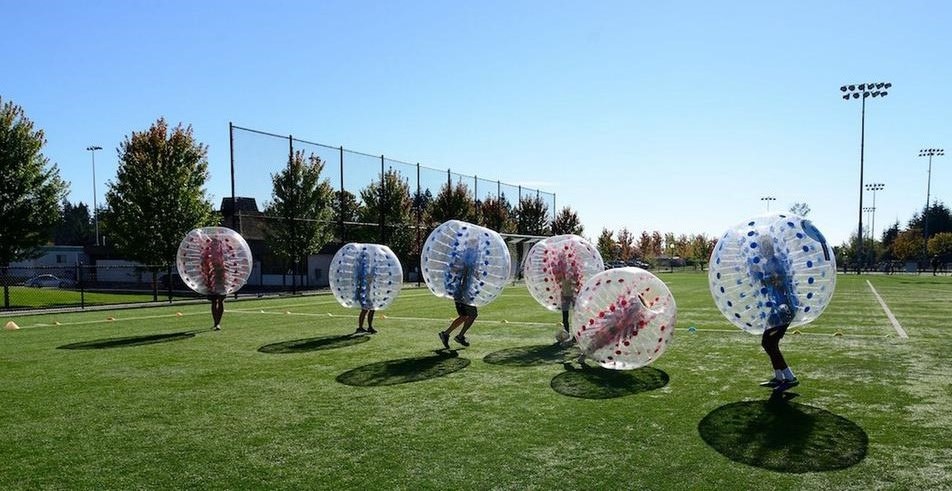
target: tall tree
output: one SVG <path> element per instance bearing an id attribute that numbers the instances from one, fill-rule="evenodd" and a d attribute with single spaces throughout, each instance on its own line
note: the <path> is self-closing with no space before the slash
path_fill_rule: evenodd
<path id="1" fill-rule="evenodd" d="M 457 182 L 454 186 L 447 183 L 442 186 L 440 191 L 434 199 L 430 207 L 429 216 L 429 223 L 434 224 L 441 223 L 452 219 L 471 222 L 475 221 L 475 212 L 474 199 L 467 185 L 461 182 Z"/>
<path id="2" fill-rule="evenodd" d="M 952 259 L 952 233 L 948 232 L 942 232 L 931 237 L 928 242 L 928 251 L 930 256 L 938 256 L 944 263 Z"/>
<path id="3" fill-rule="evenodd" d="M 613 231 L 606 228 L 603 228 L 597 240 L 596 247 L 604 262 L 612 261 L 616 259 L 616 244 Z"/>
<path id="4" fill-rule="evenodd" d="M 107 182 L 106 209 L 100 216 L 102 225 L 115 247 L 128 258 L 148 265 L 159 266 L 173 263 L 182 238 L 194 228 L 215 223 L 212 206 L 203 187 L 208 177 L 207 147 L 196 140 L 190 127 L 184 127 L 180 124 L 170 130 L 164 118 L 160 118 L 147 130 L 128 135 L 118 149 L 119 165 L 115 181 Z"/>
<path id="5" fill-rule="evenodd" d="M 641 254 L 641 257 L 645 260 L 655 256 L 652 251 L 652 240 L 650 236 L 647 231 L 642 231 L 637 241 L 637 246 Z"/>
<path id="6" fill-rule="evenodd" d="M 514 233 L 516 228 L 512 215 L 512 207 L 504 197 L 489 196 L 480 205 L 479 221 L 481 225 L 491 229 L 500 233 Z"/>
<path id="7" fill-rule="evenodd" d="M 86 204 L 81 202 L 75 205 L 64 199 L 62 203 L 62 209 L 59 222 L 54 229 L 53 233 L 54 243 L 58 245 L 88 245 L 94 243 L 95 230 L 89 208 Z"/>
<path id="8" fill-rule="evenodd" d="M 289 157 L 287 166 L 282 170 L 272 175 L 273 188 L 271 201 L 265 206 L 264 213 L 269 219 L 265 237 L 275 254 L 286 261 L 299 273 L 301 264 L 306 264 L 307 256 L 318 252 L 331 238 L 334 224 L 333 209 L 335 198 L 333 189 L 329 181 L 320 177 L 325 163 L 315 154 L 306 157 L 303 151 L 298 151 Z"/>
<path id="9" fill-rule="evenodd" d="M 627 261 L 635 259 L 636 257 L 634 242 L 634 236 L 626 227 L 622 227 L 618 232 L 616 242 L 620 260 L 628 262 Z"/>
<path id="10" fill-rule="evenodd" d="M 359 221 L 361 204 L 353 193 L 345 190 L 334 191 L 334 198 L 332 202 L 332 206 L 333 218 L 345 222 L 354 222 Z"/>
<path id="11" fill-rule="evenodd" d="M 415 243 L 415 232 L 412 226 L 415 222 L 415 218 L 411 214 L 413 205 L 408 183 L 402 178 L 400 173 L 393 169 L 389 169 L 384 174 L 382 191 L 380 179 L 376 180 L 359 192 L 363 203 L 361 218 L 361 222 L 378 224 L 376 228 L 376 234 L 372 234 L 372 238 L 364 239 L 373 242 L 379 242 L 390 247 L 399 258 L 408 259 L 412 245 Z M 384 225 L 382 232 L 380 227 L 381 219 Z"/>
<path id="12" fill-rule="evenodd" d="M 59 178 L 59 170 L 55 164 L 51 165 L 41 151 L 46 142 L 43 131 L 34 128 L 33 122 L 27 118 L 22 108 L 9 101 L 5 102 L 0 97 L 0 267 L 6 267 L 10 262 L 32 256 L 38 247 L 48 241 L 52 229 L 59 219 L 59 205 L 67 190 L 67 184 Z"/>
<path id="13" fill-rule="evenodd" d="M 674 254 L 684 259 L 688 259 L 693 257 L 692 242 L 690 238 L 685 234 L 679 234 L 674 240 L 674 247 L 673 245 Z"/>
<path id="14" fill-rule="evenodd" d="M 566 206 L 561 209 L 552 222 L 551 231 L 553 235 L 571 234 L 582 235 L 584 229 L 576 213 L 570 207 Z"/>
<path id="15" fill-rule="evenodd" d="M 515 212 L 517 229 L 517 233 L 527 235 L 534 235 L 538 236 L 549 235 L 550 231 L 548 216 L 548 205 L 539 196 L 531 196 L 522 198 Z"/>
<path id="16" fill-rule="evenodd" d="M 700 265 L 702 272 L 710 257 L 716 243 L 716 239 L 709 238 L 704 234 L 696 234 L 691 239 L 691 257 L 695 260 L 696 264 Z"/>
<path id="17" fill-rule="evenodd" d="M 662 255 L 664 250 L 663 247 L 664 243 L 664 239 L 659 231 L 653 231 L 651 235 L 651 246 L 650 244 L 651 257 L 658 257 Z"/>
<path id="18" fill-rule="evenodd" d="M 937 201 L 933 201 L 928 208 L 924 208 L 923 211 L 915 214 L 908 224 L 909 229 L 915 228 L 921 231 L 926 229 L 926 225 L 928 226 L 927 233 L 930 238 L 937 233 L 948 232 L 952 232 L 952 211 L 941 202 Z"/>
<path id="19" fill-rule="evenodd" d="M 925 244 L 922 231 L 914 228 L 910 228 L 903 231 L 898 235 L 893 243 L 892 248 L 893 253 L 898 260 L 905 261 L 912 260 L 922 256 Z"/>

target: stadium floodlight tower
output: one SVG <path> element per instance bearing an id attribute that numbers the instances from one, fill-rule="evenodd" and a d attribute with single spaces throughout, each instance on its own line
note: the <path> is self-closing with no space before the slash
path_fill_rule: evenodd
<path id="1" fill-rule="evenodd" d="M 95 156 L 95 151 L 103 149 L 99 146 L 89 146 L 85 149 L 91 153 L 92 163 L 93 191 L 95 233 L 95 245 L 100 246 L 99 234 L 98 215 L 98 206 L 96 192 Z"/>
<path id="2" fill-rule="evenodd" d="M 876 82 L 872 83 L 866 83 L 845 85 L 840 87 L 842 98 L 846 101 L 861 99 L 862 103 L 861 116 L 860 172 L 859 193 L 859 204 L 857 242 L 857 249 L 854 254 L 857 264 L 857 274 L 861 273 L 862 265 L 862 252 L 863 189 L 864 185 L 863 178 L 864 156 L 865 124 L 865 102 L 867 98 L 885 97 L 893 85 L 888 82 Z"/>
<path id="3" fill-rule="evenodd" d="M 870 233 L 871 237 L 875 240 L 875 220 L 876 198 L 876 192 L 885 189 L 885 183 L 869 183 L 865 185 L 865 190 L 873 192 L 872 211 L 871 218 Z"/>
<path id="4" fill-rule="evenodd" d="M 928 257 L 928 250 L 927 246 L 928 238 L 928 221 L 931 186 L 931 174 L 932 158 L 937 157 L 944 156 L 944 149 L 936 148 L 920 149 L 919 157 L 928 157 L 929 161 L 927 179 L 927 190 L 926 205 L 924 209 L 923 219 L 924 227 L 924 235 L 926 255 Z"/>
<path id="5" fill-rule="evenodd" d="M 776 200 L 776 198 L 772 196 L 765 196 L 760 198 L 760 200 L 766 202 L 766 210 L 769 214 L 769 210 L 770 202 Z"/>

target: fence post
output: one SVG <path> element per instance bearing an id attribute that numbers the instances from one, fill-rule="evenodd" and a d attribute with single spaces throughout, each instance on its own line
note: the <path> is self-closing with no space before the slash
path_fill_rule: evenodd
<path id="1" fill-rule="evenodd" d="M 80 291 L 80 304 L 82 310 L 86 309 L 85 308 L 85 304 L 84 293 L 85 288 L 83 274 L 83 268 L 82 263 L 77 263 L 77 273 L 76 275 L 78 284 Z"/>
<path id="2" fill-rule="evenodd" d="M 170 263 L 167 266 L 167 276 L 166 276 L 168 284 L 167 295 L 168 293 L 168 300 L 171 305 L 173 298 L 173 286 L 172 267 Z"/>
<path id="3" fill-rule="evenodd" d="M 380 199 L 379 206 L 380 210 L 379 236 L 380 243 L 386 245 L 385 232 L 386 193 L 386 183 L 384 166 L 385 168 L 385 159 L 384 155 L 380 155 Z"/>
<path id="4" fill-rule="evenodd" d="M 237 210 L 236 200 L 235 179 L 234 152 L 234 134 L 232 122 L 229 122 L 229 133 L 230 155 L 231 192 L 232 204 L 232 229 L 237 230 L 236 216 Z"/>
<path id="5" fill-rule="evenodd" d="M 478 192 L 478 176 L 474 176 L 474 195 L 473 193 L 474 198 L 475 218 L 477 223 L 479 223 L 480 211 L 480 202 Z"/>
<path id="6" fill-rule="evenodd" d="M 422 244 L 421 240 L 422 226 L 422 214 L 423 198 L 421 192 L 420 165 L 418 161 L 416 165 L 417 193 L 416 194 L 416 242 L 417 257 L 420 257 L 422 253 Z M 417 285 L 419 288 L 422 278 L 422 270 L 417 270 Z"/>
<path id="7" fill-rule="evenodd" d="M 344 221 L 344 211 L 343 207 L 344 191 L 344 150 L 342 146 L 339 147 L 340 153 L 340 184 L 338 202 L 338 209 L 339 207 L 338 217 L 340 233 L 340 240 L 342 244 L 346 243 L 346 231 Z"/>
<path id="8" fill-rule="evenodd" d="M 10 308 L 9 293 L 9 285 L 8 287 L 9 279 L 8 273 L 9 271 L 8 266 L 4 266 L 0 271 L 0 276 L 2 276 L 3 287 L 4 305 L 5 310 Z"/>

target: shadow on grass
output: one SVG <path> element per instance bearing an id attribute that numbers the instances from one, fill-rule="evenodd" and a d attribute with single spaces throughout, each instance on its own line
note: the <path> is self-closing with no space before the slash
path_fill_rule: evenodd
<path id="1" fill-rule="evenodd" d="M 138 346 L 161 343 L 176 341 L 191 338 L 195 336 L 196 332 L 204 332 L 202 331 L 189 331 L 183 332 L 125 337 L 104 339 L 87 341 L 68 344 L 57 347 L 57 349 L 74 350 L 108 349 Z"/>
<path id="2" fill-rule="evenodd" d="M 299 353 L 340 348 L 355 345 L 369 341 L 370 337 L 365 335 L 359 335 L 348 334 L 344 335 L 336 335 L 316 337 L 282 342 L 265 345 L 258 348 L 258 352 L 273 354 L 284 354 Z"/>
<path id="3" fill-rule="evenodd" d="M 708 445 L 733 461 L 778 472 L 799 473 L 845 469 L 862 461 L 867 454 L 868 436 L 862 428 L 847 419 L 822 409 L 790 402 L 795 394 L 773 395 L 769 400 L 740 402 L 724 405 L 709 413 L 698 425 L 700 436 Z"/>
<path id="4" fill-rule="evenodd" d="M 456 351 L 438 350 L 435 355 L 401 359 L 381 362 L 362 366 L 343 373 L 336 377 L 337 382 L 347 385 L 356 386 L 386 386 L 420 381 L 444 376 L 463 369 L 470 365 L 470 360 L 460 357 Z"/>
<path id="5" fill-rule="evenodd" d="M 606 399 L 626 396 L 661 388 L 668 384 L 669 380 L 668 374 L 661 370 L 651 367 L 644 367 L 627 371 L 613 370 L 600 367 L 586 367 L 579 369 L 566 364 L 567 371 L 560 374 L 553 378 L 550 385 L 556 392 L 568 396 L 589 399 Z"/>
<path id="6" fill-rule="evenodd" d="M 579 349 L 574 345 L 565 348 L 558 344 L 525 346 L 507 349 L 488 354 L 484 357 L 483 361 L 490 364 L 512 366 L 531 366 L 563 363 L 568 358 L 576 358 L 579 354 Z"/>

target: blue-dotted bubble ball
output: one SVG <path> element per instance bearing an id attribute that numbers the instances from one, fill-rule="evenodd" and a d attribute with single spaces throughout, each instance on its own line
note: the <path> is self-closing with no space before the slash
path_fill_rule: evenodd
<path id="1" fill-rule="evenodd" d="M 523 274 L 529 291 L 532 297 L 545 308 L 554 311 L 568 310 L 573 307 L 579 292 L 587 280 L 604 270 L 604 263 L 598 251 L 590 242 L 577 235 L 569 234 L 550 237 L 538 242 L 532 246 L 523 261 Z"/>
<path id="2" fill-rule="evenodd" d="M 398 295 L 402 287 L 403 271 L 400 261 L 389 247 L 377 244 L 349 243 L 340 248 L 333 258 L 329 268 L 329 277 L 330 287 L 337 301 L 345 307 L 375 310 L 386 309 Z"/>
<path id="3" fill-rule="evenodd" d="M 197 293 L 204 295 L 228 295 L 236 292 L 247 282 L 253 267 L 252 253 L 245 239 L 236 231 L 223 227 L 202 227 L 190 231 L 181 242 L 177 251 L 176 260 L 177 269 L 184 283 Z"/>
<path id="4" fill-rule="evenodd" d="M 836 280 L 836 264 L 832 248 L 821 233 L 811 221 L 792 214 L 773 214 L 746 220 L 729 229 L 715 245 L 709 264 L 709 286 L 715 303 L 723 315 L 734 325 L 752 334 L 761 334 L 766 330 L 786 324 L 791 327 L 802 326 L 816 319 L 828 305 L 834 292 Z"/>
<path id="5" fill-rule="evenodd" d="M 587 281 L 580 292 L 574 316 L 573 334 L 582 353 L 603 367 L 618 370 L 629 370 L 648 365 L 658 359 L 665 351 L 672 339 L 677 316 L 677 307 L 673 296 L 663 281 L 648 271 L 639 268 L 628 267 L 607 270 L 594 276 Z"/>
<path id="6" fill-rule="evenodd" d="M 434 295 L 465 304 L 478 307 L 488 304 L 500 294 L 510 279 L 512 265 L 509 251 L 503 238 L 493 230 L 463 221 L 451 220 L 441 224 L 428 236 L 421 253 L 421 265 L 425 282 L 428 288 Z"/>

